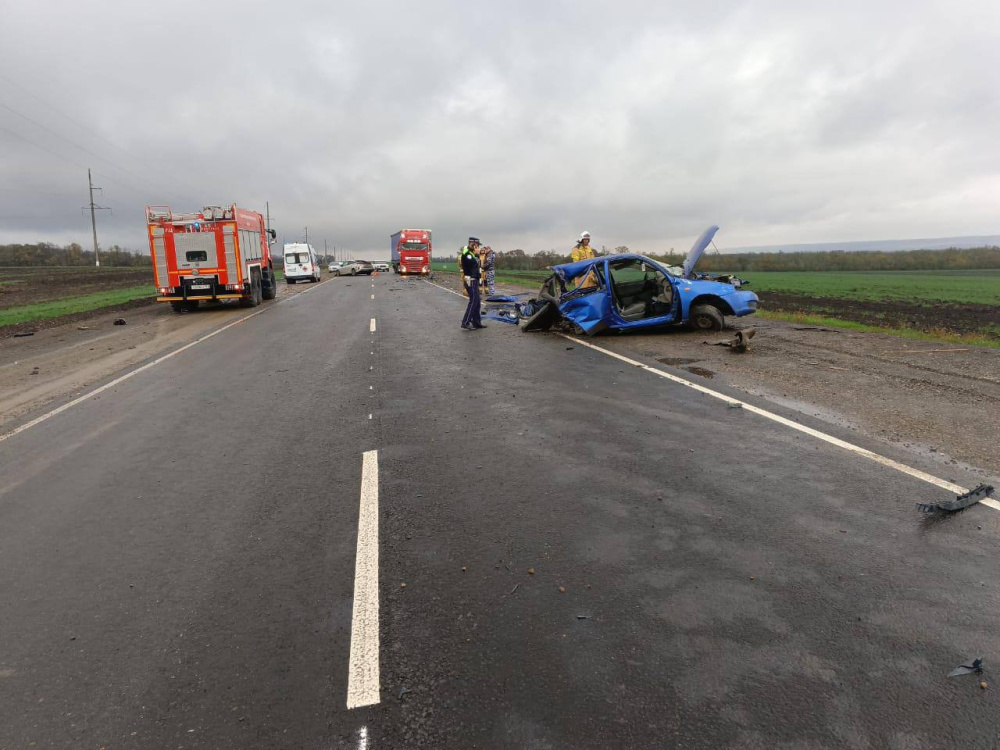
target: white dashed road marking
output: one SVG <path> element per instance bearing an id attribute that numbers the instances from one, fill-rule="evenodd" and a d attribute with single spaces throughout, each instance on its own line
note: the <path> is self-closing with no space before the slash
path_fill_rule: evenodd
<path id="1" fill-rule="evenodd" d="M 351 709 L 380 703 L 378 557 L 379 538 L 378 525 L 378 451 L 368 451 L 363 454 L 353 610 L 347 698 L 347 708 Z"/>
<path id="2" fill-rule="evenodd" d="M 372 333 L 376 332 L 376 322 L 374 317 L 370 321 L 370 332 Z"/>
<path id="3" fill-rule="evenodd" d="M 967 492 L 966 488 L 835 437 L 793 421 L 774 413 L 748 403 L 737 400 L 727 395 L 603 348 L 576 337 L 558 334 L 581 345 L 637 367 L 676 383 L 729 403 L 739 403 L 743 409 L 792 429 L 846 450 L 955 494 L 963 494 Z M 995 510 L 1000 510 L 1000 502 L 987 497 L 979 502 Z M 463 295 L 427 280 L 427 283 L 460 297 Z"/>

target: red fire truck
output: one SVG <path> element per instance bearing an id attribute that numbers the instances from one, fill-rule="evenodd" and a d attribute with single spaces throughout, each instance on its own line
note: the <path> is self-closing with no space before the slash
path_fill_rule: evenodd
<path id="1" fill-rule="evenodd" d="M 253 307 L 276 296 L 277 288 L 268 241 L 276 239 L 275 231 L 266 229 L 264 217 L 259 213 L 230 206 L 208 206 L 196 213 L 173 213 L 169 206 L 147 206 L 146 210 L 150 248 L 155 274 L 159 302 L 169 302 L 176 312 L 192 310 L 202 301 L 239 300 L 243 307 Z"/>
<path id="2" fill-rule="evenodd" d="M 432 235 L 431 230 L 423 229 L 403 229 L 391 236 L 391 262 L 395 272 L 401 274 L 429 274 L 431 269 L 432 243 L 431 239 Z"/>

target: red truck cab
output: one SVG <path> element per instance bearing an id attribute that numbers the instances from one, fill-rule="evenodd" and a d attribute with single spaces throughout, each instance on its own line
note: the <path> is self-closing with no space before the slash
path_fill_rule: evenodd
<path id="1" fill-rule="evenodd" d="M 432 232 L 428 229 L 402 229 L 391 236 L 391 262 L 394 271 L 399 274 L 414 274 L 429 275 L 431 270 L 432 248 Z"/>

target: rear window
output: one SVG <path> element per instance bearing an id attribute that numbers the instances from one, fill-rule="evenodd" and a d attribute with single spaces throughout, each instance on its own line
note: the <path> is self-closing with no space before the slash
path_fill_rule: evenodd
<path id="1" fill-rule="evenodd" d="M 309 262 L 309 253 L 290 253 L 285 256 L 285 264 L 303 264 Z"/>
<path id="2" fill-rule="evenodd" d="M 189 262 L 204 262 L 208 259 L 206 251 L 188 251 L 186 254 L 186 260 Z"/>

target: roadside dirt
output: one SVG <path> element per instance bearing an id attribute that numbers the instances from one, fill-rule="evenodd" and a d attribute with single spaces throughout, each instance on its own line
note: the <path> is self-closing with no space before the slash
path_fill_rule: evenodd
<path id="1" fill-rule="evenodd" d="M 87 387 L 251 312 L 234 304 L 207 306 L 186 314 L 176 314 L 166 304 L 151 304 L 129 310 L 97 311 L 61 319 L 58 324 L 48 328 L 33 326 L 38 332 L 27 338 L 0 338 L 0 433 L 20 420 L 25 414 L 59 399 L 78 395 Z M 279 285 L 277 301 L 312 288 L 313 284 Z M 113 322 L 118 317 L 126 319 L 126 326 L 114 326 Z"/>
<path id="2" fill-rule="evenodd" d="M 1000 350 L 911 340 L 895 336 L 836 329 L 824 329 L 752 317 L 726 320 L 730 327 L 720 333 L 702 334 L 678 328 L 654 333 L 597 336 L 594 343 L 624 354 L 639 354 L 657 360 L 683 374 L 724 383 L 748 393 L 864 435 L 888 441 L 942 465 L 942 476 L 948 478 L 947 467 L 962 465 L 986 479 L 1000 475 Z M 750 351 L 741 355 L 715 343 L 732 338 L 735 328 L 757 328 Z M 457 291 L 461 287 L 455 274 L 436 274 L 433 282 Z M 498 293 L 513 294 L 538 290 L 498 284 Z M 769 294 L 763 300 L 771 307 Z"/>

